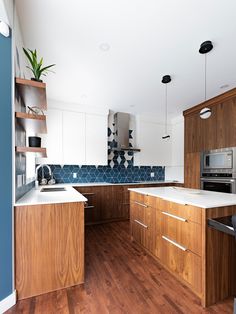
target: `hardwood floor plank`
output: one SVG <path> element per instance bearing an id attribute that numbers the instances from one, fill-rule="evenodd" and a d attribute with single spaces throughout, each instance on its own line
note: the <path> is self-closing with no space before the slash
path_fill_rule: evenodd
<path id="1" fill-rule="evenodd" d="M 130 241 L 128 221 L 108 224 L 91 226 L 86 228 L 85 277 L 85 284 L 20 301 L 6 314 L 52 314 L 56 313 L 65 314 L 75 314 L 79 313 L 88 314 L 147 314 L 163 314 L 228 313 L 232 314 L 233 310 L 233 301 L 230 299 L 205 309 L 201 307 L 200 301 L 188 288 L 178 281 L 139 246 L 135 243 Z"/>

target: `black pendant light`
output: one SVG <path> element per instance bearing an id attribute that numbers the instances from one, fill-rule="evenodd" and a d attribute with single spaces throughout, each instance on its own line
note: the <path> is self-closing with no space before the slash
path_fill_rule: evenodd
<path id="1" fill-rule="evenodd" d="M 207 99 L 207 53 L 208 53 L 213 49 L 213 45 L 211 41 L 209 40 L 208 40 L 204 42 L 200 45 L 199 52 L 200 54 L 204 54 L 205 56 L 205 68 L 204 85 L 204 94 L 205 102 Z M 211 115 L 211 109 L 206 107 L 202 109 L 199 114 L 202 119 L 206 119 L 210 117 Z"/>
<path id="2" fill-rule="evenodd" d="M 171 83 L 171 77 L 170 75 L 167 75 L 163 76 L 163 77 L 161 82 L 166 85 L 165 90 L 165 133 L 162 137 L 163 140 L 167 140 L 170 139 L 170 135 L 167 132 L 167 85 L 170 81 Z"/>

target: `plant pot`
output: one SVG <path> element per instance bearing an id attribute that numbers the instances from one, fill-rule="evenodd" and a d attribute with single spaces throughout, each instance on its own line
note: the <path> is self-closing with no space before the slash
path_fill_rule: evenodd
<path id="1" fill-rule="evenodd" d="M 31 78 L 32 81 L 40 82 L 44 82 L 41 80 L 39 80 L 35 78 Z"/>
<path id="2" fill-rule="evenodd" d="M 40 137 L 32 136 L 30 137 L 29 138 L 29 147 L 41 147 L 41 139 Z"/>

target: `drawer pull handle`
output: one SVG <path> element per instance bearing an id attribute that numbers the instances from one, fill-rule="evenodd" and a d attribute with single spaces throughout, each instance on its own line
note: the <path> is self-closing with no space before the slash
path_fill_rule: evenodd
<path id="1" fill-rule="evenodd" d="M 163 214 L 170 217 L 174 218 L 183 222 L 187 222 L 187 219 L 174 215 L 166 212 L 162 211 L 162 215 Z"/>
<path id="2" fill-rule="evenodd" d="M 147 229 L 148 227 L 148 226 L 135 219 L 134 221 L 140 225 Z"/>
<path id="3" fill-rule="evenodd" d="M 85 193 L 81 193 L 85 196 L 90 196 L 95 195 L 95 193 L 91 193 L 87 192 Z"/>
<path id="4" fill-rule="evenodd" d="M 136 204 L 142 206 L 146 208 L 148 207 L 148 206 L 142 203 L 135 201 L 133 202 Z"/>
<path id="5" fill-rule="evenodd" d="M 163 239 L 169 242 L 175 246 L 179 248 L 184 251 L 187 251 L 187 248 L 182 246 L 174 241 L 169 239 L 170 238 L 168 238 L 164 236 L 162 236 Z"/>
<path id="6" fill-rule="evenodd" d="M 84 207 L 86 208 L 84 209 L 88 209 L 93 208 L 96 206 L 88 205 Z"/>

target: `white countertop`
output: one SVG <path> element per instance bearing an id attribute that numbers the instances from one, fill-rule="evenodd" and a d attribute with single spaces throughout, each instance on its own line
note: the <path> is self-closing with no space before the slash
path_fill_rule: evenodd
<path id="1" fill-rule="evenodd" d="M 102 186 L 119 185 L 131 185 L 154 184 L 159 184 L 176 183 L 183 184 L 183 182 L 167 180 L 163 181 L 144 181 L 136 182 L 118 183 L 100 182 L 81 183 L 67 183 L 61 184 L 59 185 L 66 186 L 80 187 L 93 186 Z M 55 185 L 58 186 L 58 184 Z"/>
<path id="2" fill-rule="evenodd" d="M 25 206 L 29 205 L 48 204 L 58 203 L 79 202 L 83 202 L 88 200 L 84 196 L 72 187 L 100 186 L 123 185 L 131 185 L 152 184 L 175 183 L 182 183 L 175 181 L 145 181 L 147 182 L 127 183 L 108 183 L 104 182 L 86 183 L 76 183 L 58 184 L 51 186 L 45 185 L 47 186 L 41 186 L 37 189 L 34 188 L 18 200 L 15 204 L 15 206 Z M 40 192 L 41 188 L 49 188 L 52 187 L 65 187 L 67 191 L 49 192 Z"/>
<path id="3" fill-rule="evenodd" d="M 61 203 L 78 202 L 84 202 L 88 200 L 82 195 L 82 194 L 77 191 L 71 186 L 60 185 L 56 184 L 58 185 L 48 186 L 41 186 L 37 189 L 33 189 L 27 193 L 15 203 L 15 206 L 27 206 L 45 204 Z M 43 187 L 47 188 L 52 187 L 65 187 L 66 191 L 48 192 L 40 192 L 41 188 L 43 188 Z"/>
<path id="4" fill-rule="evenodd" d="M 176 187 L 168 187 L 132 188 L 128 190 L 147 195 L 159 197 L 166 200 L 181 204 L 186 204 L 195 206 L 203 208 L 210 208 L 228 206 L 236 205 L 236 194 L 230 194 L 226 193 L 214 192 L 202 190 L 190 189 L 180 187 Z"/>

